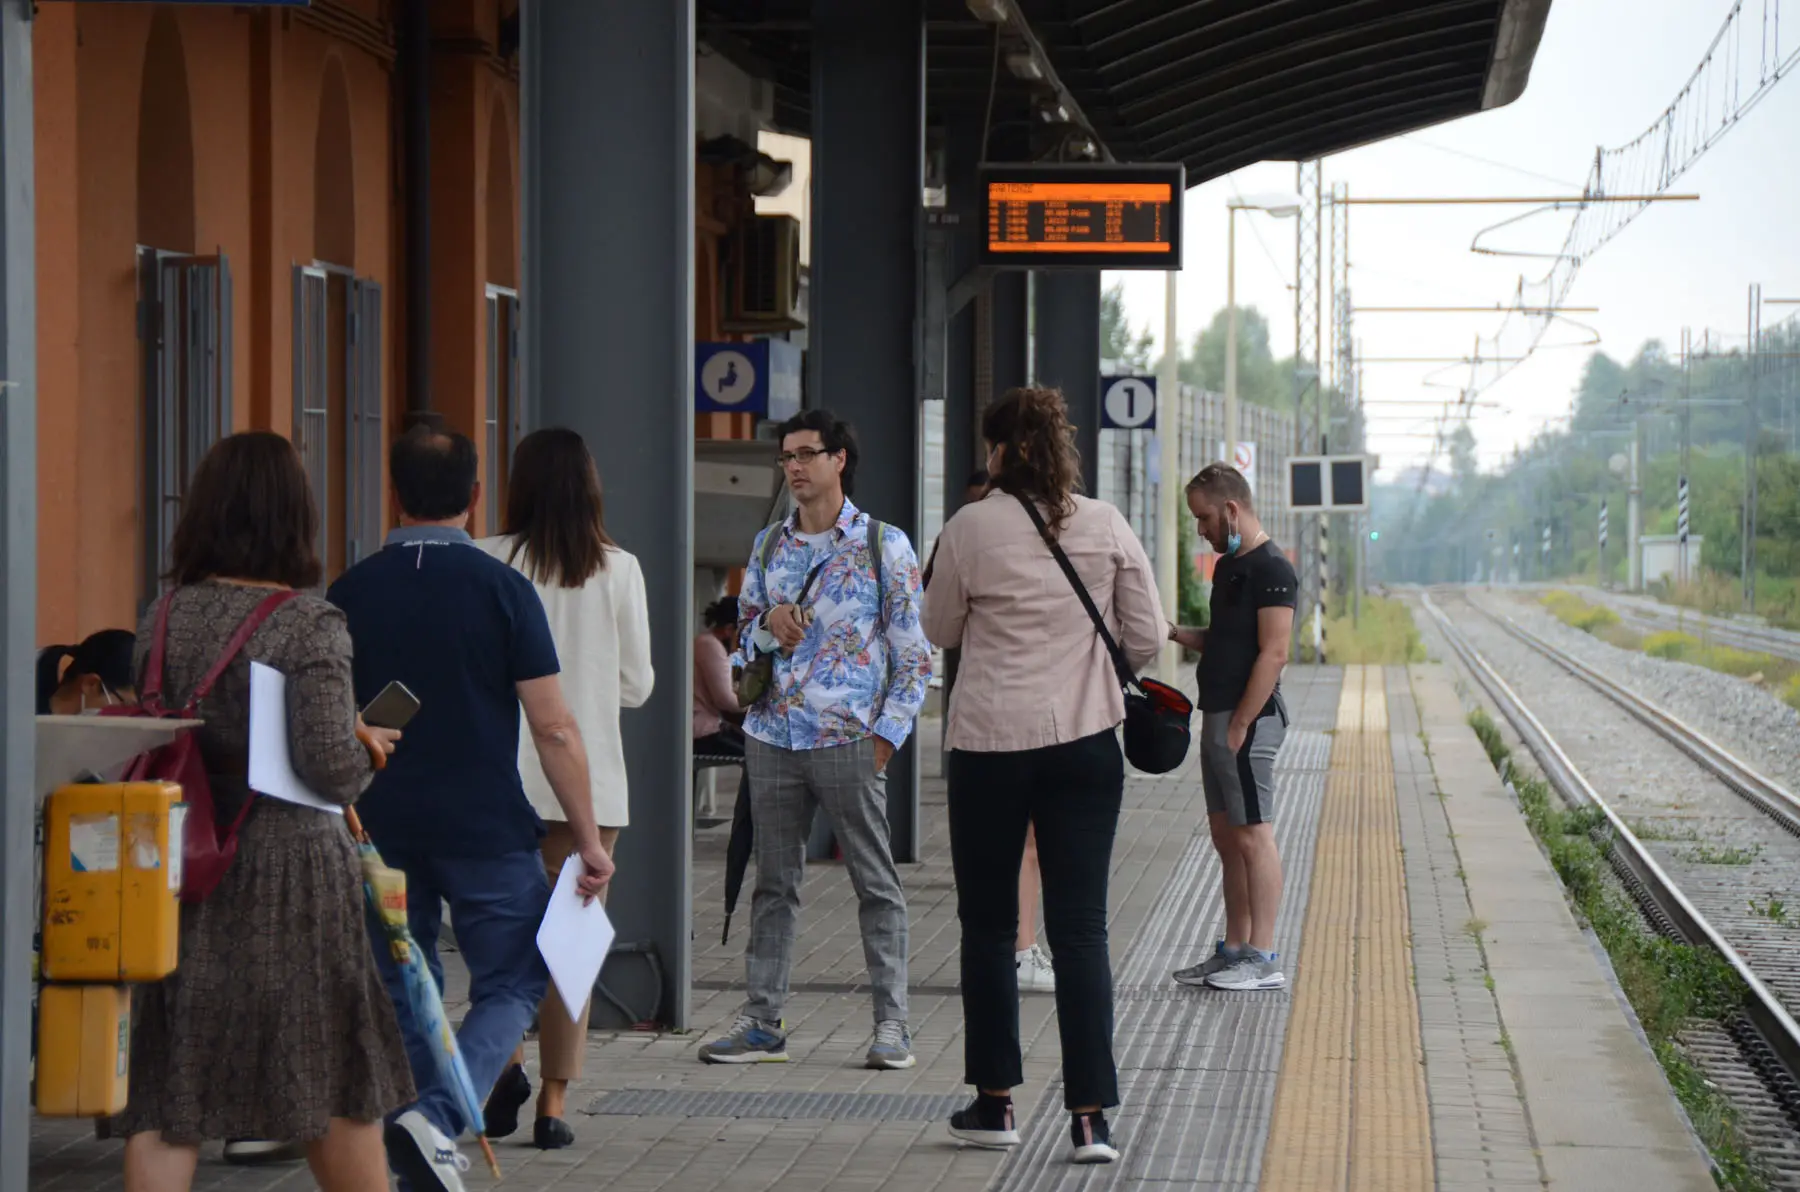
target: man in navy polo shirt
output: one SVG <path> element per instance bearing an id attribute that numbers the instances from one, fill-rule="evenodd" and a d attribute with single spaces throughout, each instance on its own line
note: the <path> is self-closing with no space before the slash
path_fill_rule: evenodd
<path id="1" fill-rule="evenodd" d="M 392 680 L 403 682 L 421 701 L 398 750 L 359 803 L 359 816 L 385 860 L 407 877 L 409 922 L 441 988 L 443 976 L 436 949 L 444 903 L 470 974 L 470 1007 L 456 1036 L 477 1093 L 485 1098 L 524 1035 L 547 988 L 547 973 L 534 941 L 549 895 L 539 849 L 543 825 L 524 794 L 517 767 L 520 706 L 578 846 L 581 893 L 592 896 L 609 881 L 613 868 L 593 820 L 586 752 L 560 687 L 558 660 L 542 604 L 525 577 L 474 547 L 465 527 L 478 495 L 476 450 L 465 436 L 418 426 L 393 444 L 389 471 L 402 522 L 380 550 L 334 582 L 328 596 L 346 615 L 353 640 L 356 698 L 364 706 Z M 389 1122 L 386 1139 L 390 1163 L 405 1185 L 432 1192 L 461 1192 L 466 1161 L 452 1142 L 467 1125 L 441 1081 L 385 948 L 374 949 L 396 1006 L 421 1099 Z"/>

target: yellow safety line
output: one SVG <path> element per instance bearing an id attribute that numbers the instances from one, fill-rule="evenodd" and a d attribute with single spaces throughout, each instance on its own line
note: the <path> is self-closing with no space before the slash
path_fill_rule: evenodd
<path id="1" fill-rule="evenodd" d="M 1435 1182 L 1399 832 L 1382 670 L 1359 666 L 1346 669 L 1318 828 L 1310 895 L 1298 964 L 1289 967 L 1293 1000 L 1260 1185 L 1268 1192 L 1402 1192 L 1433 1189 Z"/>

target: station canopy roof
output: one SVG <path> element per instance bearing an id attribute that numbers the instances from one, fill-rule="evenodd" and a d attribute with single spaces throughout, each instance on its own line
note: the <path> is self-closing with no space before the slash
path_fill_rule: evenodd
<path id="1" fill-rule="evenodd" d="M 1191 186 L 1261 160 L 1306 160 L 1508 103 L 1523 92 L 1551 0 L 927 0 L 928 113 L 932 119 L 982 118 L 992 101 L 991 130 L 1037 128 L 1058 105 L 1118 161 L 1183 163 Z M 785 131 L 810 135 L 811 0 L 697 0 L 700 40 L 775 87 L 776 125 Z"/>

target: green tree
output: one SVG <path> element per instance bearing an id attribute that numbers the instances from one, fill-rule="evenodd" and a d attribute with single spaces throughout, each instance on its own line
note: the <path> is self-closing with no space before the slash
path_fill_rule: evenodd
<path id="1" fill-rule="evenodd" d="M 1238 370 L 1238 395 L 1241 402 L 1277 409 L 1290 409 L 1292 405 L 1292 367 L 1289 359 L 1278 361 L 1272 355 L 1268 321 L 1256 307 L 1240 307 L 1237 350 Z M 1224 392 L 1228 310 L 1222 308 L 1215 313 L 1207 327 L 1197 334 L 1181 364 L 1180 373 L 1183 381 L 1216 392 Z"/>
<path id="2" fill-rule="evenodd" d="M 1148 328 L 1135 331 L 1130 324 L 1125 309 L 1122 283 L 1117 283 L 1103 291 L 1101 303 L 1101 358 L 1115 362 L 1121 372 L 1145 373 L 1149 368 L 1152 339 Z"/>
<path id="3" fill-rule="evenodd" d="M 1449 445 L 1451 468 L 1459 491 L 1467 492 L 1473 484 L 1478 472 L 1476 453 L 1476 440 L 1472 430 L 1466 422 L 1461 422 L 1452 434 Z"/>

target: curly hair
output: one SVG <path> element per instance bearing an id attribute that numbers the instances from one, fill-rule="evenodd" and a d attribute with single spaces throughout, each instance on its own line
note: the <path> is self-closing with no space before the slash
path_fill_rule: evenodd
<path id="1" fill-rule="evenodd" d="M 1017 388 L 1006 391 L 985 413 L 982 423 L 982 435 L 991 446 L 1005 446 L 1000 472 L 992 478 L 993 488 L 1032 500 L 1045 509 L 1052 536 L 1057 535 L 1074 511 L 1073 495 L 1080 489 L 1080 458 L 1074 444 L 1074 427 L 1068 420 L 1066 403 L 1060 390 L 1048 388 Z"/>

